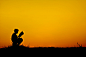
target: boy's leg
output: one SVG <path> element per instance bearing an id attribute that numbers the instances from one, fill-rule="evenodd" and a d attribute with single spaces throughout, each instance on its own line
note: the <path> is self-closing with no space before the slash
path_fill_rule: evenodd
<path id="1" fill-rule="evenodd" d="M 15 42 L 14 41 L 12 45 L 15 46 L 18 44 Z"/>
<path id="2" fill-rule="evenodd" d="M 23 40 L 22 38 L 18 38 L 18 47 L 20 45 Z"/>

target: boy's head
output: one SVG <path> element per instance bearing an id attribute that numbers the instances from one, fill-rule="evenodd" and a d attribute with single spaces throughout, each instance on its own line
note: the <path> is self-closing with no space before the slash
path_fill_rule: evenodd
<path id="1" fill-rule="evenodd" d="M 19 30 L 18 29 L 14 29 L 14 32 L 17 34 Z"/>

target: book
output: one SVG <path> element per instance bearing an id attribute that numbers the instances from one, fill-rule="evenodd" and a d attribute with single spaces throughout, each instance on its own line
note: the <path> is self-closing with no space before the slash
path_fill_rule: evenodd
<path id="1" fill-rule="evenodd" d="M 20 37 L 24 34 L 23 30 L 19 35 L 18 37 Z"/>

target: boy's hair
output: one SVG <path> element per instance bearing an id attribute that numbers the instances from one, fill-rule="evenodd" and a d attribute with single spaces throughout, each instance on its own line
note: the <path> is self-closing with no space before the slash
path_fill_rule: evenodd
<path id="1" fill-rule="evenodd" d="M 14 32 L 20 31 L 18 29 L 14 29 Z"/>

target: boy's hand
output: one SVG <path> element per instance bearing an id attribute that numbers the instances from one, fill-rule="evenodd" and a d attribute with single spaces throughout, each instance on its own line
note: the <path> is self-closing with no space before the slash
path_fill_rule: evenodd
<path id="1" fill-rule="evenodd" d="M 19 35 L 18 38 L 20 38 Z"/>

